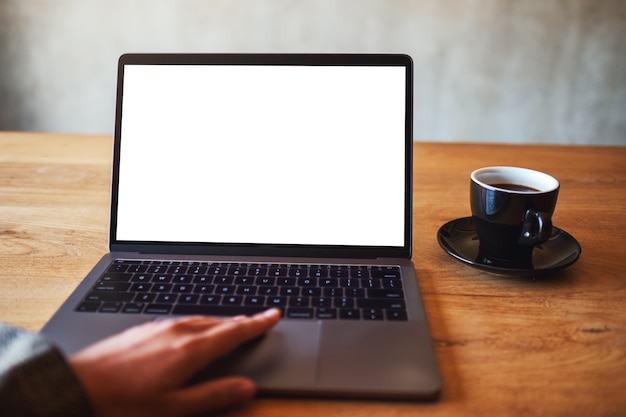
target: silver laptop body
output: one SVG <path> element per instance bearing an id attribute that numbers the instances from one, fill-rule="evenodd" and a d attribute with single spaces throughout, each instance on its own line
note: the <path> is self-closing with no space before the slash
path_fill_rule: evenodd
<path id="1" fill-rule="evenodd" d="M 203 379 L 231 373 L 250 375 L 258 384 L 262 394 L 399 399 L 433 399 L 439 394 L 440 381 L 411 256 L 413 66 L 409 56 L 392 54 L 126 54 L 119 59 L 111 199 L 110 252 L 104 256 L 42 329 L 68 355 L 98 340 L 144 321 L 187 314 L 231 315 L 267 309 L 259 300 L 281 307 L 283 319 L 268 335 L 247 344 L 197 376 Z M 167 270 L 175 275 L 160 275 Z"/>

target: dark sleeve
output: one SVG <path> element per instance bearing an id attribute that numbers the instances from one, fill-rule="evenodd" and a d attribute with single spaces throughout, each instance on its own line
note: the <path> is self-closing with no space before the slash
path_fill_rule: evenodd
<path id="1" fill-rule="evenodd" d="M 68 417 L 93 415 L 85 392 L 60 351 L 39 335 L 14 328 L 0 323 L 0 416 L 18 416 L 22 417 L 41 416 L 61 416 Z"/>

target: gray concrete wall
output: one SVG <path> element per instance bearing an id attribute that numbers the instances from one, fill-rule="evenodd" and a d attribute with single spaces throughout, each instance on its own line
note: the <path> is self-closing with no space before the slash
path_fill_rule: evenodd
<path id="1" fill-rule="evenodd" d="M 585 143 L 626 145 L 626 0 L 178 0 L 0 0 L 0 129 L 64 132 L 112 133 L 116 59 L 123 52 L 404 52 L 412 55 L 415 61 L 415 136 L 417 140 L 531 143 Z"/>

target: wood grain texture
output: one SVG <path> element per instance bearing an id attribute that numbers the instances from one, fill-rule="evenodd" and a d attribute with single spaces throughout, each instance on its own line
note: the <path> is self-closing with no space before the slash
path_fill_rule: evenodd
<path id="1" fill-rule="evenodd" d="M 230 416 L 415 416 L 504 415 L 521 416 L 626 416 L 626 280 L 626 216 L 626 147 L 585 147 L 415 143 L 413 257 L 442 375 L 443 391 L 439 401 L 432 403 L 407 403 L 333 400 L 261 399 Z M 0 136 L 0 320 L 33 330 L 39 329 L 107 249 L 111 140 L 109 136 L 82 136 L 2 132 Z M 584 250 L 579 261 L 567 269 L 542 278 L 507 278 L 478 271 L 453 259 L 439 248 L 436 238 L 438 227 L 452 219 L 469 215 L 469 175 L 472 170 L 487 165 L 518 165 L 545 171 L 560 179 L 561 190 L 553 222 L 576 237 Z"/>

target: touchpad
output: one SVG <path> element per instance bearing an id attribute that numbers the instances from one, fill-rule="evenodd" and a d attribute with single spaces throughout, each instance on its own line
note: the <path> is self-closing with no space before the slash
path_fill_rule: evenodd
<path id="1" fill-rule="evenodd" d="M 285 320 L 280 322 L 267 334 L 243 345 L 227 356 L 218 360 L 194 379 L 205 379 L 228 375 L 242 375 L 247 376 L 254 380 L 261 391 L 284 391 L 289 387 L 300 387 L 313 386 L 315 381 L 321 326 L 319 322 L 312 322 L 290 321 Z"/>
<path id="2" fill-rule="evenodd" d="M 322 341 L 318 371 L 318 382 L 321 386 L 332 387 L 339 391 L 379 394 L 390 393 L 401 394 L 408 393 L 420 385 L 423 378 L 419 363 L 419 330 L 410 322 L 381 322 L 355 323 L 347 327 L 344 322 L 327 322 L 323 328 Z"/>

